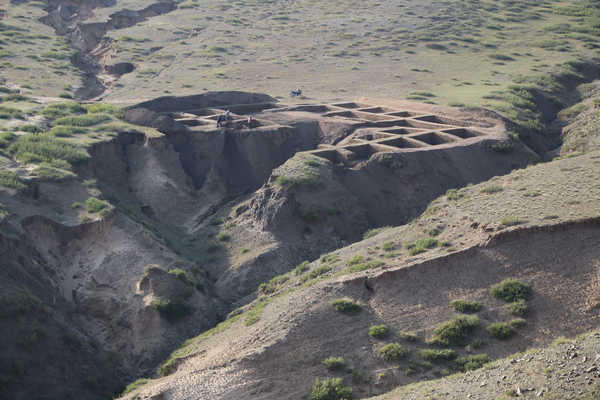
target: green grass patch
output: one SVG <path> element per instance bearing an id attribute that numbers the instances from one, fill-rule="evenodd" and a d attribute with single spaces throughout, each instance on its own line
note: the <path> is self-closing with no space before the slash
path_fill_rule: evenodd
<path id="1" fill-rule="evenodd" d="M 144 378 L 141 378 L 132 383 L 128 385 L 121 395 L 122 396 L 123 396 L 130 393 L 134 390 L 148 382 L 148 379 Z"/>
<path id="2" fill-rule="evenodd" d="M 310 268 L 309 265 L 309 261 L 305 261 L 307 260 L 304 261 L 293 269 L 292 272 L 297 276 L 299 276 L 305 272 Z"/>
<path id="3" fill-rule="evenodd" d="M 19 177 L 15 172 L 4 170 L 0 170 L 0 186 L 2 186 L 10 188 L 15 189 L 23 193 L 26 193 L 28 189 L 27 185 L 22 182 Z"/>
<path id="4" fill-rule="evenodd" d="M 432 363 L 436 363 L 445 360 L 449 360 L 454 359 L 458 356 L 456 354 L 453 350 L 447 349 L 440 350 L 430 349 L 424 349 L 419 351 L 419 355 L 424 359 Z"/>
<path id="5" fill-rule="evenodd" d="M 391 226 L 385 226 L 383 227 L 371 229 L 367 231 L 363 234 L 363 239 L 365 240 L 376 235 L 377 234 L 385 230 L 390 229 L 393 227 Z"/>
<path id="6" fill-rule="evenodd" d="M 485 354 L 479 354 L 459 357 L 454 361 L 459 367 L 465 371 L 473 371 L 478 369 L 482 367 L 486 364 L 491 362 L 492 360 L 488 355 L 484 353 Z"/>
<path id="7" fill-rule="evenodd" d="M 491 194 L 499 192 L 503 190 L 504 189 L 500 186 L 496 185 L 492 185 L 492 186 L 485 187 L 481 189 L 480 189 L 479 193 L 486 194 Z"/>
<path id="8" fill-rule="evenodd" d="M 72 164 L 77 164 L 87 160 L 87 154 L 84 152 L 67 143 L 45 135 L 28 134 L 19 137 L 17 141 L 11 144 L 8 149 L 8 152 L 13 155 L 24 163 L 36 161 L 41 162 L 50 162 L 56 159 L 64 160 Z"/>
<path id="9" fill-rule="evenodd" d="M 301 276 L 300 280 L 301 282 L 305 282 L 309 280 L 314 279 L 320 276 L 325 274 L 331 270 L 332 269 L 328 266 L 324 265 L 314 269 L 308 273 L 302 276 Z"/>
<path id="10" fill-rule="evenodd" d="M 40 179 L 44 181 L 59 182 L 64 182 L 70 180 L 75 179 L 77 175 L 70 171 L 59 168 L 54 167 L 49 163 L 43 162 L 33 171 Z"/>
<path id="11" fill-rule="evenodd" d="M 67 116 L 58 118 L 54 120 L 53 124 L 54 126 L 63 125 L 82 127 L 93 126 L 113 119 L 109 114 L 93 114 L 85 115 Z"/>
<path id="12" fill-rule="evenodd" d="M 245 326 L 249 326 L 259 321 L 261 315 L 264 308 L 273 300 L 269 299 L 263 299 L 251 308 L 246 314 Z"/>

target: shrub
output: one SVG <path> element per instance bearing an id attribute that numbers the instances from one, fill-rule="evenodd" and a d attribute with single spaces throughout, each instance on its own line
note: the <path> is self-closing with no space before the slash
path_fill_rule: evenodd
<path id="1" fill-rule="evenodd" d="M 395 245 L 393 241 L 385 241 L 382 246 L 382 250 L 386 251 L 390 251 L 394 249 L 395 247 Z"/>
<path id="2" fill-rule="evenodd" d="M 228 233 L 224 232 L 220 232 L 216 235 L 216 239 L 221 242 L 224 241 L 228 240 L 230 237 L 230 235 Z"/>
<path id="3" fill-rule="evenodd" d="M 85 161 L 87 157 L 86 153 L 77 149 L 72 145 L 45 135 L 40 135 L 30 134 L 22 136 L 8 148 L 9 153 L 20 159 L 23 163 L 27 163 L 31 161 L 50 162 L 55 159 L 62 159 L 72 164 L 76 164 Z"/>
<path id="4" fill-rule="evenodd" d="M 97 213 L 104 209 L 109 205 L 103 201 L 98 199 L 94 197 L 91 197 L 87 199 L 85 203 L 86 211 L 92 213 Z"/>
<path id="5" fill-rule="evenodd" d="M 30 98 L 26 96 L 19 94 L 10 94 L 3 97 L 2 98 L 3 101 L 14 101 L 16 102 L 21 101 L 25 101 L 30 100 Z"/>
<path id="6" fill-rule="evenodd" d="M 158 310 L 161 317 L 167 319 L 170 323 L 180 318 L 185 316 L 190 315 L 194 312 L 194 307 L 190 305 L 186 304 L 182 298 L 177 298 L 172 300 L 170 299 L 162 301 L 159 300 L 154 302 L 153 307 Z"/>
<path id="7" fill-rule="evenodd" d="M 511 303 L 508 307 L 508 313 L 515 316 L 520 317 L 526 314 L 528 310 L 528 306 L 526 304 L 525 300 L 518 300 L 518 301 Z"/>
<path id="8" fill-rule="evenodd" d="M 449 200 L 457 200 L 464 196 L 465 195 L 459 192 L 455 189 L 448 189 L 446 193 L 445 192 L 445 197 Z"/>
<path id="9" fill-rule="evenodd" d="M 22 112 L 18 109 L 10 107 L 2 106 L 0 106 L 0 118 L 2 119 L 15 118 L 20 119 L 24 119 L 24 116 Z"/>
<path id="10" fill-rule="evenodd" d="M 514 150 L 514 146 L 512 144 L 509 140 L 502 140 L 504 141 L 499 141 L 491 145 L 492 150 L 501 154 L 509 154 Z"/>
<path id="11" fill-rule="evenodd" d="M 368 334 L 372 337 L 380 339 L 385 337 L 389 328 L 385 325 L 378 325 L 376 326 L 371 326 L 369 329 Z"/>
<path id="12" fill-rule="evenodd" d="M 473 341 L 471 345 L 472 348 L 477 349 L 485 345 L 485 341 L 484 341 L 480 339 L 477 339 Z"/>
<path id="13" fill-rule="evenodd" d="M 27 192 L 28 186 L 23 183 L 15 172 L 4 170 L 0 170 L 0 186 L 12 188 L 24 193 Z"/>
<path id="14" fill-rule="evenodd" d="M 433 332 L 435 336 L 427 342 L 429 343 L 446 346 L 459 345 L 464 345 L 466 342 L 466 332 L 472 329 L 480 323 L 478 316 L 455 315 L 451 321 L 442 322 Z"/>
<path id="15" fill-rule="evenodd" d="M 354 264 L 350 266 L 344 270 L 344 273 L 353 273 L 371 269 L 377 268 L 385 264 L 385 262 L 380 260 L 372 260 L 370 261 L 363 262 L 356 264 Z"/>
<path id="16" fill-rule="evenodd" d="M 167 376 L 175 372 L 177 365 L 177 359 L 175 358 L 171 358 L 166 362 L 162 365 L 158 367 L 157 372 L 160 376 Z"/>
<path id="17" fill-rule="evenodd" d="M 417 337 L 416 333 L 408 331 L 400 331 L 399 334 L 401 338 L 410 342 L 414 342 L 417 341 L 418 337 Z"/>
<path id="18" fill-rule="evenodd" d="M 191 282 L 188 277 L 187 272 L 179 268 L 173 268 L 168 271 L 169 273 L 173 275 L 178 279 L 185 283 L 186 284 L 191 284 Z"/>
<path id="19" fill-rule="evenodd" d="M 390 343 L 378 349 L 378 353 L 384 360 L 389 361 L 404 357 L 409 354 L 409 349 L 397 343 Z"/>
<path id="20" fill-rule="evenodd" d="M 476 301 L 468 302 L 467 302 L 463 300 L 454 300 L 450 302 L 450 306 L 454 309 L 459 312 L 463 312 L 472 313 L 477 312 L 481 309 L 482 305 L 481 303 Z"/>
<path id="21" fill-rule="evenodd" d="M 523 223 L 523 221 L 521 218 L 514 216 L 508 216 L 501 218 L 500 223 L 505 226 L 512 226 L 517 225 Z"/>
<path id="22" fill-rule="evenodd" d="M 508 302 L 516 302 L 520 300 L 526 300 L 530 291 L 530 287 L 526 284 L 516 279 L 504 279 L 500 284 L 493 286 L 490 290 L 490 295 L 495 298 L 501 298 Z"/>
<path id="23" fill-rule="evenodd" d="M 447 349 L 440 350 L 428 349 L 424 349 L 419 352 L 419 355 L 427 361 L 434 363 L 436 363 L 442 360 L 448 360 L 456 358 L 456 354 L 453 350 Z"/>
<path id="24" fill-rule="evenodd" d="M 339 260 L 339 254 L 332 254 L 328 253 L 328 254 L 321 255 L 320 260 L 323 263 L 331 263 L 335 262 Z"/>
<path id="25" fill-rule="evenodd" d="M 300 206 L 298 210 L 298 213 L 301 219 L 305 221 L 313 222 L 318 220 L 320 216 L 320 211 L 317 209 L 313 209 Z"/>
<path id="26" fill-rule="evenodd" d="M 91 188 L 96 186 L 97 182 L 97 180 L 95 179 L 86 179 L 83 181 L 83 185 L 88 188 Z"/>
<path id="27" fill-rule="evenodd" d="M 513 319 L 508 323 L 512 328 L 517 329 L 525 325 L 526 321 L 522 318 L 517 318 Z"/>
<path id="28" fill-rule="evenodd" d="M 341 369 L 344 365 L 344 359 L 341 357 L 335 357 L 331 356 L 321 362 L 330 370 L 337 370 Z"/>
<path id="29" fill-rule="evenodd" d="M 298 276 L 307 271 L 309 268 L 308 263 L 309 265 L 309 261 L 304 261 L 292 270 L 296 276 Z"/>
<path id="30" fill-rule="evenodd" d="M 484 365 L 492 361 L 493 360 L 484 353 L 484 354 L 471 355 L 457 358 L 455 362 L 465 371 L 473 371 L 480 368 Z"/>
<path id="31" fill-rule="evenodd" d="M 508 339 L 510 337 L 514 334 L 514 330 L 508 323 L 504 322 L 499 322 L 495 323 L 489 324 L 487 329 L 491 333 L 492 337 L 502 340 Z"/>
<path id="32" fill-rule="evenodd" d="M 307 167 L 303 169 L 301 175 L 292 177 L 284 176 L 278 176 L 276 179 L 276 184 L 287 188 L 291 189 L 303 186 L 310 188 L 320 187 L 323 183 L 323 179 L 320 174 L 311 169 Z"/>
<path id="33" fill-rule="evenodd" d="M 340 299 L 334 300 L 331 304 L 334 309 L 340 312 L 347 313 L 354 313 L 360 311 L 361 307 L 360 303 L 355 302 L 348 298 L 344 298 Z"/>
<path id="34" fill-rule="evenodd" d="M 503 190 L 504 189 L 500 186 L 496 185 L 492 185 L 492 186 L 485 187 L 480 190 L 480 193 L 487 194 L 491 194 L 499 192 Z"/>
<path id="35" fill-rule="evenodd" d="M 353 389 L 350 387 L 344 387 L 343 382 L 341 378 L 332 378 L 321 382 L 319 379 L 316 379 L 311 389 L 309 400 L 334 400 L 351 399 L 353 396 Z"/>
<path id="36" fill-rule="evenodd" d="M 316 268 L 300 278 L 301 281 L 304 282 L 308 281 L 308 280 L 316 278 L 330 271 L 330 267 L 324 265 L 317 268 Z"/>
<path id="37" fill-rule="evenodd" d="M 345 263 L 349 266 L 350 266 L 358 264 L 362 262 L 363 262 L 363 256 L 361 255 L 355 255 Z"/>

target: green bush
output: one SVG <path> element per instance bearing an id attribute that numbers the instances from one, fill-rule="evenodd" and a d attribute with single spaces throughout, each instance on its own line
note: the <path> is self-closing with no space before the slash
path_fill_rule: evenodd
<path id="1" fill-rule="evenodd" d="M 520 317 L 526 314 L 528 310 L 528 307 L 525 300 L 518 300 L 518 301 L 511 303 L 508 307 L 508 313 L 515 316 Z"/>
<path id="2" fill-rule="evenodd" d="M 230 235 L 228 233 L 224 232 L 220 232 L 216 235 L 216 239 L 220 242 L 228 240 L 230 237 Z"/>
<path id="3" fill-rule="evenodd" d="M 348 298 L 344 298 L 340 299 L 334 300 L 331 304 L 334 309 L 340 312 L 347 313 L 354 313 L 360 311 L 361 307 L 360 303 L 355 302 Z"/>
<path id="4" fill-rule="evenodd" d="M 397 343 L 390 343 L 378 349 L 378 353 L 384 360 L 389 361 L 404 357 L 409 354 L 409 349 Z"/>
<path id="5" fill-rule="evenodd" d="M 501 154 L 510 154 L 514 150 L 514 146 L 512 144 L 509 140 L 505 140 L 501 141 L 498 141 L 491 145 L 492 150 Z"/>
<path id="6" fill-rule="evenodd" d="M 487 329 L 491 333 L 492 337 L 502 340 L 508 339 L 510 337 L 514 334 L 514 330 L 508 323 L 504 322 L 499 322 L 495 323 L 489 324 Z"/>
<path id="7" fill-rule="evenodd" d="M 13 118 L 20 119 L 24 119 L 24 115 L 21 111 L 21 110 L 11 107 L 4 106 L 0 106 L 0 118 L 3 119 Z"/>
<path id="8" fill-rule="evenodd" d="M 350 266 L 358 264 L 363 262 L 363 256 L 361 255 L 354 255 L 353 257 L 346 262 L 346 265 Z"/>
<path id="9" fill-rule="evenodd" d="M 175 298 L 162 301 L 158 300 L 154 302 L 153 306 L 159 313 L 161 317 L 166 319 L 171 322 L 185 316 L 190 315 L 194 312 L 194 307 L 190 305 L 186 304 L 182 298 Z"/>
<path id="10" fill-rule="evenodd" d="M 368 332 L 369 336 L 380 339 L 385 337 L 389 328 L 385 325 L 378 325 L 376 326 L 372 326 L 370 327 Z"/>
<path id="11" fill-rule="evenodd" d="M 292 270 L 295 275 L 298 276 L 307 271 L 310 267 L 308 266 L 309 262 L 310 261 L 303 261 L 302 263 L 297 266 Z"/>
<path id="12" fill-rule="evenodd" d="M 478 317 L 474 315 L 470 316 L 462 315 L 455 315 L 451 321 L 442 322 L 433 332 L 435 336 L 427 342 L 431 344 L 436 344 L 444 346 L 455 346 L 464 345 L 466 342 L 466 337 L 465 333 L 477 326 L 480 322 Z"/>
<path id="13" fill-rule="evenodd" d="M 525 325 L 526 321 L 522 318 L 517 318 L 513 319 L 508 323 L 512 328 L 517 329 Z"/>
<path id="14" fill-rule="evenodd" d="M 187 284 L 191 284 L 191 282 L 189 278 L 188 277 L 187 272 L 179 268 L 173 268 L 168 271 L 169 273 L 173 275 L 184 283 Z"/>
<path id="15" fill-rule="evenodd" d="M 492 185 L 492 186 L 485 187 L 480 190 L 480 193 L 487 194 L 491 194 L 499 192 L 503 190 L 504 189 L 500 186 L 496 185 Z"/>
<path id="16" fill-rule="evenodd" d="M 419 352 L 419 355 L 427 361 L 434 363 L 436 363 L 442 360 L 447 360 L 454 359 L 458 356 L 456 354 L 453 350 L 447 349 L 440 350 L 428 349 L 424 349 Z"/>
<path id="17" fill-rule="evenodd" d="M 455 362 L 460 367 L 465 371 L 473 371 L 480 368 L 484 365 L 492 361 L 493 360 L 484 353 L 484 354 L 471 355 L 457 358 Z"/>
<path id="18" fill-rule="evenodd" d="M 316 268 L 300 278 L 301 282 L 305 282 L 311 279 L 314 279 L 330 271 L 332 269 L 331 268 L 325 265 L 324 265 L 317 268 Z"/>
<path id="19" fill-rule="evenodd" d="M 340 400 L 353 398 L 353 389 L 350 387 L 344 387 L 343 382 L 341 378 L 332 378 L 321 382 L 318 378 L 314 382 L 309 396 L 310 400 Z"/>
<path id="20" fill-rule="evenodd" d="M 490 295 L 495 298 L 501 298 L 508 302 L 516 302 L 520 300 L 526 300 L 530 291 L 530 287 L 526 284 L 516 279 L 511 278 L 503 280 L 500 284 L 493 286 L 490 290 Z"/>
<path id="21" fill-rule="evenodd" d="M 390 251 L 394 249 L 395 247 L 395 243 L 392 241 L 387 241 L 382 244 L 382 250 L 386 251 Z"/>
<path id="22" fill-rule="evenodd" d="M 416 334 L 416 333 L 408 331 L 400 331 L 399 334 L 401 338 L 405 340 L 410 342 L 414 342 L 417 341 L 418 337 Z"/>
<path id="23" fill-rule="evenodd" d="M 356 264 L 354 264 L 350 266 L 343 271 L 346 273 L 353 273 L 371 269 L 377 268 L 385 264 L 385 262 L 380 260 L 372 260 L 370 261 L 363 262 Z"/>
<path id="24" fill-rule="evenodd" d="M 341 357 L 335 357 L 331 356 L 321 362 L 330 370 L 339 370 L 343 368 L 344 364 L 344 359 Z"/>
<path id="25" fill-rule="evenodd" d="M 481 303 L 476 301 L 468 302 L 467 302 L 463 300 L 454 300 L 450 302 L 450 306 L 454 309 L 459 312 L 474 313 L 480 311 L 482 305 Z"/>
<path id="26" fill-rule="evenodd" d="M 465 196 L 464 195 L 464 194 L 459 192 L 455 189 L 448 189 L 446 193 L 445 194 L 446 199 L 451 200 L 457 200 Z"/>
<path id="27" fill-rule="evenodd" d="M 108 204 L 103 201 L 98 199 L 94 197 L 91 197 L 87 199 L 85 203 L 86 211 L 92 213 L 97 213 L 104 209 L 108 207 Z"/>
<path id="28" fill-rule="evenodd" d="M 10 94 L 3 97 L 2 96 L 2 101 L 14 101 L 16 102 L 21 101 L 25 101 L 30 100 L 30 98 L 24 95 L 18 94 Z"/>
<path id="29" fill-rule="evenodd" d="M 523 221 L 521 218 L 514 216 L 506 216 L 500 219 L 500 223 L 505 226 L 512 226 L 517 225 L 523 223 Z"/>
<path id="30" fill-rule="evenodd" d="M 172 358 L 160 366 L 158 367 L 157 372 L 160 376 L 167 376 L 175 372 L 175 370 L 177 366 L 177 360 L 176 358 Z"/>
<path id="31" fill-rule="evenodd" d="M 320 216 L 320 211 L 317 209 L 313 209 L 300 206 L 298 210 L 298 213 L 301 219 L 305 221 L 313 222 L 318 220 Z"/>
<path id="32" fill-rule="evenodd" d="M 23 193 L 26 193 L 28 189 L 27 185 L 21 182 L 20 178 L 18 176 L 15 172 L 4 170 L 0 170 L 0 186 L 12 188 L 17 190 Z"/>
<path id="33" fill-rule="evenodd" d="M 8 151 L 24 163 L 33 161 L 48 162 L 57 159 L 65 160 L 71 164 L 81 163 L 87 159 L 87 154 L 84 152 L 67 143 L 45 135 L 28 134 L 18 137 L 20 138 L 9 146 Z"/>

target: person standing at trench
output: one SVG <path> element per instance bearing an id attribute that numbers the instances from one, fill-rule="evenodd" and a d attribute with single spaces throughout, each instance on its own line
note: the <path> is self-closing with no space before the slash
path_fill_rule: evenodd
<path id="1" fill-rule="evenodd" d="M 220 115 L 218 115 L 216 123 L 217 124 L 217 128 L 223 126 L 222 123 L 222 116 Z"/>

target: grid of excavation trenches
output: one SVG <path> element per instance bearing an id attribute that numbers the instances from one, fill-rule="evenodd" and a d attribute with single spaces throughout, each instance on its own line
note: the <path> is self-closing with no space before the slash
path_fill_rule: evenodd
<path id="1" fill-rule="evenodd" d="M 247 119 L 251 114 L 254 119 L 252 128 L 272 127 L 279 125 L 269 121 L 267 113 L 278 111 L 312 113 L 321 118 L 335 118 L 339 120 L 346 120 L 357 127 L 354 133 L 337 145 L 319 145 L 318 149 L 309 152 L 315 155 L 327 159 L 335 163 L 354 163 L 368 158 L 378 152 L 394 152 L 426 150 L 436 146 L 451 144 L 467 144 L 466 140 L 488 135 L 484 129 L 478 129 L 473 123 L 435 114 L 353 102 L 331 104 L 288 106 L 276 103 L 241 104 L 218 108 L 207 108 L 167 114 L 193 131 L 211 131 L 215 129 L 218 115 L 224 116 L 226 111 L 230 110 L 230 120 L 222 122 L 226 128 L 238 130 L 249 129 Z"/>

